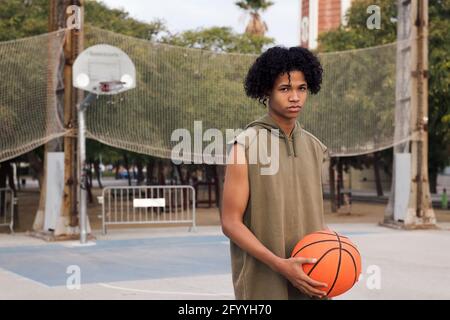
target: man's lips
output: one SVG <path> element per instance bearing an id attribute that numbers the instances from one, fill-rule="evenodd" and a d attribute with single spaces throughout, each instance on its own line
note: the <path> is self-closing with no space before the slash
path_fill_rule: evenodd
<path id="1" fill-rule="evenodd" d="M 294 112 L 298 112 L 300 111 L 302 107 L 300 106 L 291 106 L 287 108 L 289 110 L 287 111 Z"/>

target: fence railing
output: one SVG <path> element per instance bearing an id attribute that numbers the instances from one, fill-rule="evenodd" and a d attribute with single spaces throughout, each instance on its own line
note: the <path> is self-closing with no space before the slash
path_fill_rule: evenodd
<path id="1" fill-rule="evenodd" d="M 102 224 L 103 234 L 106 234 L 108 225 L 160 224 L 184 224 L 191 223 L 190 231 L 195 231 L 196 227 L 195 200 L 195 189 L 191 186 L 137 186 L 135 187 L 107 187 L 103 189 L 102 197 L 99 199 L 102 205 Z"/>

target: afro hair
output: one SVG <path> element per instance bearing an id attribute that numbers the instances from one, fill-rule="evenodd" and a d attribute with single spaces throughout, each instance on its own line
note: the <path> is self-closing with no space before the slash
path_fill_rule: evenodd
<path id="1" fill-rule="evenodd" d="M 277 46 L 269 49 L 259 56 L 249 70 L 245 80 L 244 86 L 246 94 L 251 98 L 258 99 L 261 103 L 265 104 L 266 98 L 273 88 L 276 78 L 281 75 L 293 71 L 302 71 L 308 86 L 308 90 L 313 94 L 317 94 L 320 90 L 321 86 L 323 69 L 317 57 L 307 49 L 302 47 L 294 47 L 288 48 Z"/>

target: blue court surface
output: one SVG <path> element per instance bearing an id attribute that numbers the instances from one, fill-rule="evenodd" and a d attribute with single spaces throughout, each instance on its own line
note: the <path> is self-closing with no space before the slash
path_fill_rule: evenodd
<path id="1" fill-rule="evenodd" d="M 175 227 L 162 230 L 112 230 L 106 237 L 98 234 L 94 246 L 78 246 L 76 242 L 49 243 L 23 235 L 0 235 L 0 299 L 147 299 L 233 299 L 229 247 L 229 242 L 218 227 L 200 227 L 198 233 L 190 233 L 184 228 Z M 362 255 L 363 267 L 361 279 L 350 292 L 343 295 L 338 299 L 405 299 L 450 298 L 450 293 L 447 288 L 450 281 L 450 254 L 448 249 L 450 244 L 450 232 L 445 230 L 400 231 L 367 224 L 329 226 L 349 238 L 358 246 Z M 81 290 L 68 290 L 67 283 L 72 273 L 67 270 L 75 265 L 80 271 Z"/>
<path id="2" fill-rule="evenodd" d="M 5 248 L 0 248 L 0 267 L 21 276 L 49 286 L 62 286 L 66 285 L 68 266 L 75 265 L 79 266 L 83 276 L 82 283 L 112 282 L 181 277 L 189 277 L 203 275 L 225 274 L 230 273 L 229 242 L 224 236 L 200 236 L 198 237 L 169 237 L 149 239 L 140 239 L 101 241 L 97 241 L 95 246 L 83 247 L 68 247 L 58 244 L 54 244 L 46 246 L 32 246 Z"/>
<path id="3" fill-rule="evenodd" d="M 49 286 L 62 286 L 66 285 L 68 266 L 75 265 L 79 267 L 83 275 L 82 283 L 112 282 L 181 277 L 191 277 L 205 275 L 227 274 L 231 272 L 229 249 L 229 239 L 222 235 L 211 236 L 167 237 L 144 239 L 105 240 L 96 241 L 96 245 L 84 247 L 68 246 L 61 244 L 52 244 L 45 246 L 31 246 L 0 248 L 0 267 L 18 275 Z M 345 232 L 347 236 L 370 234 L 367 232 Z"/>

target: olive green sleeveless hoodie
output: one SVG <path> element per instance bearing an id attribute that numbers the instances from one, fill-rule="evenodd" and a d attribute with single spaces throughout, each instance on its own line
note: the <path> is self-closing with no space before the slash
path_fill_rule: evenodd
<path id="1" fill-rule="evenodd" d="M 322 165 L 327 153 L 327 148 L 315 137 L 302 128 L 297 121 L 290 138 L 286 136 L 270 115 L 268 114 L 249 124 L 246 129 L 254 128 L 258 138 L 262 130 L 267 130 L 266 139 L 270 145 L 272 139 L 279 139 L 279 164 L 278 173 L 271 175 L 261 175 L 261 168 L 267 166 L 260 163 L 248 164 L 248 175 L 250 192 L 247 206 L 244 215 L 244 223 L 264 245 L 276 255 L 283 258 L 289 258 L 296 243 L 306 235 L 313 232 L 324 228 L 322 184 Z M 266 265 L 244 251 L 231 241 L 230 251 L 231 255 L 232 275 L 236 299 L 308 299 L 308 297 L 295 288 L 281 275 L 275 272 Z M 257 143 L 257 139 L 244 143 L 238 137 L 231 143 L 239 143 L 245 146 L 247 163 L 249 162 L 249 148 L 252 143 Z M 279 129 L 277 134 L 272 129 Z"/>

